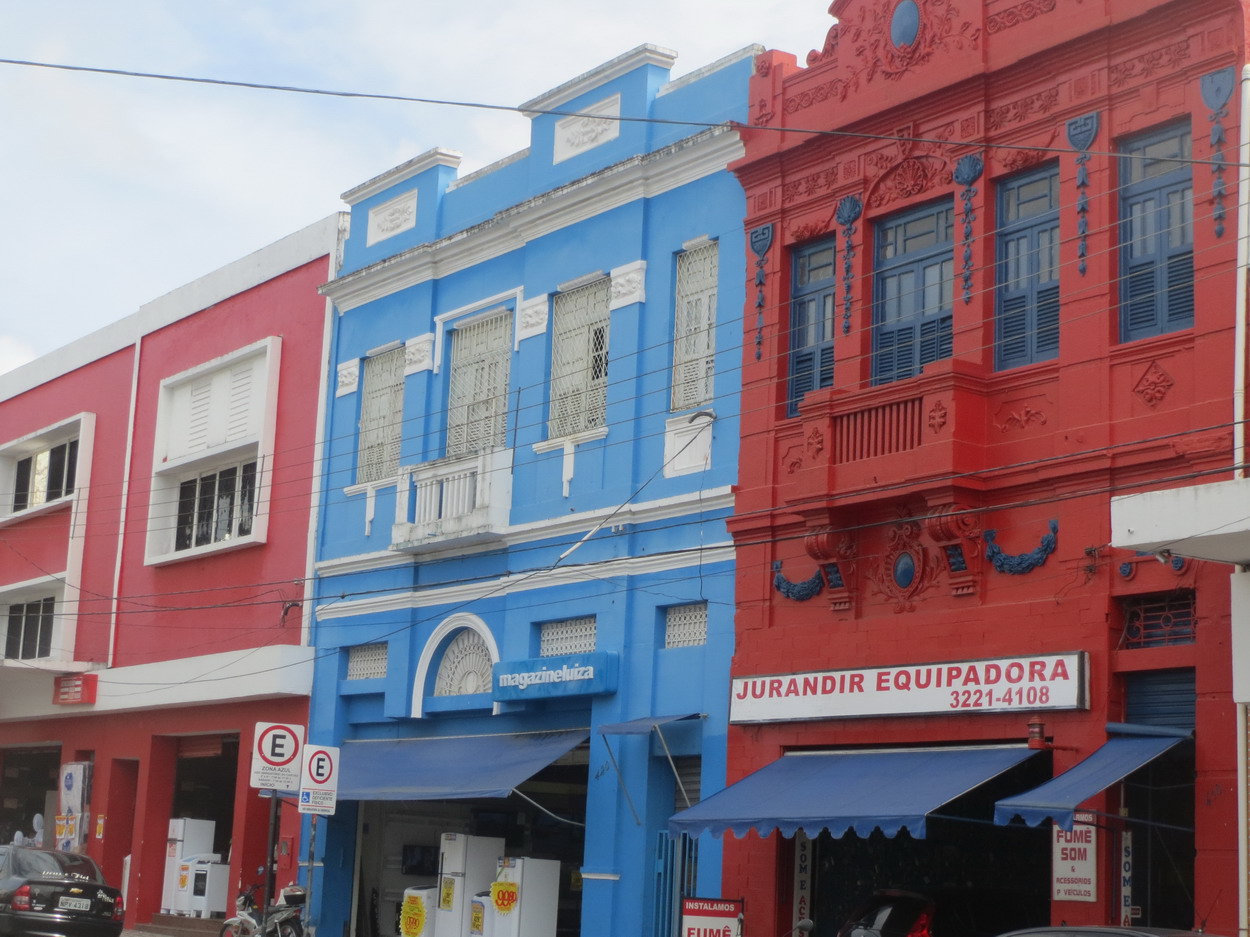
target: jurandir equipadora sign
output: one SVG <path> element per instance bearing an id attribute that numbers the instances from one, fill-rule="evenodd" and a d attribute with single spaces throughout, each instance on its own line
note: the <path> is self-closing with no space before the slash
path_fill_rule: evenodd
<path id="1" fill-rule="evenodd" d="M 740 677 L 733 680 L 730 704 L 730 723 L 741 723 L 893 715 L 1082 709 L 1088 705 L 1086 653 L 1068 654 L 940 662 L 863 669 Z"/>

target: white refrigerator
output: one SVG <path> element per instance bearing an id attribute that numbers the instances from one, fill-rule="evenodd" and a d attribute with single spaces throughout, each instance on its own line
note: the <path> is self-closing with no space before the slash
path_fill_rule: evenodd
<path id="1" fill-rule="evenodd" d="M 506 909 L 495 903 L 492 930 L 493 937 L 556 937 L 561 862 L 555 860 L 521 857 L 500 859 L 496 877 L 497 883 L 509 883 L 516 887 L 507 904 L 512 906 Z"/>
<path id="2" fill-rule="evenodd" d="M 183 863 L 184 858 L 211 854 L 215 830 L 215 821 L 184 818 L 171 818 L 169 822 L 161 906 L 163 913 L 174 913 L 178 902 L 176 895 L 179 884 L 180 867 Z"/>
<path id="3" fill-rule="evenodd" d="M 494 878 L 500 857 L 505 853 L 505 847 L 503 838 L 471 836 L 457 833 L 444 833 L 441 838 L 440 851 L 440 874 L 435 929 L 437 937 L 469 937 L 471 921 L 471 902 L 474 894 L 488 889 Z"/>

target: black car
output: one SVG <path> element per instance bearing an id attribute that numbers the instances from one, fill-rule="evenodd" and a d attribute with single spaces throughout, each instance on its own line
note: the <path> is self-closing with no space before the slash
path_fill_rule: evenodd
<path id="1" fill-rule="evenodd" d="M 89 857 L 71 853 L 13 845 L 0 847 L 0 935 L 16 935 L 20 937 L 118 937 L 123 927 L 123 901 L 119 890 L 107 885 L 97 865 Z"/>
<path id="2" fill-rule="evenodd" d="M 1001 937 L 1212 937 L 1212 935 L 1183 928 L 1133 927 L 1105 926 L 1078 926 L 1058 925 L 1023 929 L 1011 932 Z"/>

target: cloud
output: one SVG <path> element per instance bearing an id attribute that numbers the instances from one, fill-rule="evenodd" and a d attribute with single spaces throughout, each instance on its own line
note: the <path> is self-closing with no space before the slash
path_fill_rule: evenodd
<path id="1" fill-rule="evenodd" d="M 34 348 L 11 336 L 0 334 L 0 374 L 10 371 L 35 359 L 37 355 Z"/>

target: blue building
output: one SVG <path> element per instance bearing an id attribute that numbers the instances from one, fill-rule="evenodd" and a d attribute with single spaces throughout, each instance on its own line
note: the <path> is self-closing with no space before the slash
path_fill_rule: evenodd
<path id="1" fill-rule="evenodd" d="M 720 895 L 720 842 L 668 840 L 664 824 L 673 811 L 724 785 L 729 663 L 733 651 L 734 563 L 726 527 L 737 470 L 739 383 L 745 283 L 744 195 L 726 166 L 743 152 L 732 121 L 744 121 L 754 47 L 671 81 L 672 52 L 643 45 L 521 106 L 531 121 L 531 147 L 460 179 L 456 152 L 434 149 L 344 194 L 352 215 L 340 276 L 323 289 L 337 307 L 331 355 L 338 377 L 328 406 L 314 638 L 318 656 L 308 741 L 342 747 L 338 810 L 316 833 L 323 873 L 315 883 L 313 918 L 325 934 L 393 937 L 405 889 L 434 884 L 441 833 L 501 837 L 507 855 L 558 860 L 560 934 L 671 935 L 680 894 Z"/>

